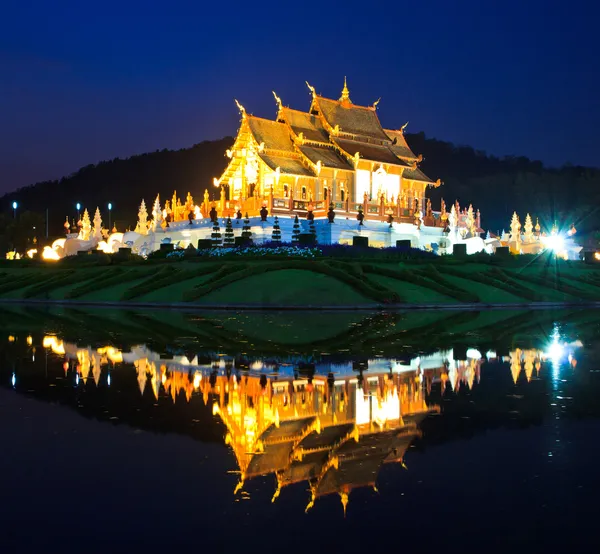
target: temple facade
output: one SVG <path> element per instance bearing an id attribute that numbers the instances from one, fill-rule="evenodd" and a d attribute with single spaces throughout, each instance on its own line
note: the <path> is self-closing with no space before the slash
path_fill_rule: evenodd
<path id="1" fill-rule="evenodd" d="M 251 215 L 264 206 L 273 214 L 297 214 L 301 217 L 311 211 L 315 217 L 325 216 L 331 205 L 337 214 L 357 216 L 361 210 L 367 220 L 388 220 L 390 215 L 398 222 L 415 223 L 415 218 L 427 225 L 436 226 L 435 218 L 426 194 L 428 187 L 438 187 L 441 183 L 424 174 L 418 166 L 423 157 L 415 155 L 406 142 L 404 128 L 393 130 L 383 128 L 377 113 L 377 102 L 370 106 L 360 106 L 353 103 L 345 80 L 340 99 L 334 100 L 318 95 L 313 87 L 307 84 L 313 98 L 307 113 L 283 106 L 281 99 L 273 92 L 279 110 L 274 121 L 250 115 L 238 102 L 242 120 L 234 145 L 227 152 L 230 162 L 222 175 L 214 180 L 214 184 L 221 187 L 222 212 L 240 210 Z"/>

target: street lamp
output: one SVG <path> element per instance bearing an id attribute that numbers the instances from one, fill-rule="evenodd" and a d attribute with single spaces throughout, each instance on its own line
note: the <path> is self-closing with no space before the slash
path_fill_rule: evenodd
<path id="1" fill-rule="evenodd" d="M 78 218 L 77 218 L 79 222 L 80 217 L 80 213 L 81 205 L 79 202 L 76 204 L 76 208 L 78 213 Z"/>
<path id="2" fill-rule="evenodd" d="M 108 219 L 109 221 L 108 226 L 108 230 L 110 234 L 112 228 L 111 223 L 111 219 L 112 203 L 109 202 L 108 205 Z"/>
<path id="3" fill-rule="evenodd" d="M 15 201 L 14 200 L 12 204 L 13 212 L 13 217 L 15 220 L 16 216 L 16 211 L 18 207 L 18 203 Z"/>

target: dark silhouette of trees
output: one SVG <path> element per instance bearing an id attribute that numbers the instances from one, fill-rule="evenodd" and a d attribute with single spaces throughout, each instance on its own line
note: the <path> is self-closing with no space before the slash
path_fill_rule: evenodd
<path id="1" fill-rule="evenodd" d="M 420 166 L 432 179 L 441 179 L 445 185 L 427 192 L 431 198 L 434 210 L 439 209 L 441 197 L 449 205 L 457 199 L 464 208 L 470 204 L 481 211 L 483 228 L 494 231 L 508 227 L 512 213 L 516 211 L 523 217 L 528 212 L 545 227 L 551 226 L 554 220 L 567 227 L 574 222 L 579 232 L 590 232 L 600 229 L 600 169 L 565 164 L 562 168 L 547 168 L 540 162 L 521 156 L 494 156 L 468 146 L 462 146 L 426 137 L 424 133 L 407 134 L 407 140 L 413 151 L 424 158 Z M 14 240 L 11 220 L 13 199 L 19 202 L 18 217 L 24 217 L 25 211 L 37 213 L 43 227 L 45 209 L 49 210 L 49 236 L 61 236 L 66 215 L 70 220 L 77 217 L 75 204 L 79 202 L 92 213 L 99 207 L 104 221 L 108 221 L 107 203 L 113 203 L 112 220 L 120 231 L 134 224 L 141 198 L 160 194 L 161 199 L 170 199 L 175 189 L 182 199 L 190 191 L 197 204 L 202 202 L 204 190 L 208 189 L 211 199 L 217 199 L 220 191 L 212 186 L 213 178 L 220 176 L 228 161 L 225 152 L 233 143 L 231 136 L 220 140 L 203 142 L 187 149 L 158 151 L 124 159 L 116 159 L 86 166 L 73 174 L 56 181 L 45 181 L 18 190 L 0 198 L 0 256 L 4 253 L 9 242 Z"/>

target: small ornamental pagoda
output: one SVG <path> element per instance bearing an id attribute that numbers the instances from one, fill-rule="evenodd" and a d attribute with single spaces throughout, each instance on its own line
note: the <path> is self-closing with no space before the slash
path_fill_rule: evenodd
<path id="1" fill-rule="evenodd" d="M 370 106 L 360 106 L 353 103 L 345 80 L 339 100 L 328 99 L 317 94 L 314 88 L 307 83 L 312 99 L 308 112 L 298 111 L 283 105 L 281 99 L 273 92 L 278 109 L 275 121 L 252 116 L 237 102 L 242 118 L 235 144 L 227 152 L 230 162 L 221 177 L 214 180 L 214 184 L 221 187 L 221 198 L 245 212 L 253 214 L 263 206 L 267 206 L 270 213 L 286 215 L 303 214 L 310 210 L 317 216 L 324 216 L 332 203 L 336 212 L 344 215 L 357 214 L 361 208 L 367 219 L 386 220 L 391 215 L 398 222 L 414 223 L 416 216 L 427 225 L 435 225 L 425 190 L 442 184 L 424 174 L 418 166 L 423 157 L 414 154 L 405 140 L 404 129 L 390 130 L 383 127 L 377 114 L 377 102 Z"/>

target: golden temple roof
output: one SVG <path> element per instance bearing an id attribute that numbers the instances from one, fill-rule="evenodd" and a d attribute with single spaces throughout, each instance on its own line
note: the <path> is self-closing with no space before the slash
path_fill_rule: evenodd
<path id="1" fill-rule="evenodd" d="M 329 137 L 318 116 L 286 107 L 281 109 L 281 116 L 288 124 L 296 135 L 302 135 L 305 140 L 329 144 Z"/>
<path id="2" fill-rule="evenodd" d="M 255 139 L 258 144 L 264 143 L 264 149 L 275 150 L 285 152 L 295 153 L 295 148 L 290 136 L 289 130 L 285 124 L 279 122 L 252 116 L 247 116 L 248 125 Z"/>
<path id="3" fill-rule="evenodd" d="M 275 170 L 279 167 L 281 173 L 294 175 L 315 177 L 315 174 L 303 164 L 299 157 L 293 158 L 260 153 L 259 156 L 271 169 Z"/>
<path id="4" fill-rule="evenodd" d="M 439 182 L 434 181 L 427 176 L 418 168 L 414 169 L 410 168 L 405 170 L 404 169 L 403 178 L 411 180 L 419 181 L 435 185 L 439 185 Z"/>
<path id="5" fill-rule="evenodd" d="M 390 142 L 390 138 L 386 134 L 382 127 L 378 117 L 374 108 L 359 106 L 352 104 L 328 99 L 316 95 L 315 102 L 320 112 L 329 125 L 334 129 L 337 125 L 340 132 L 375 139 L 386 142 Z"/>
<path id="6" fill-rule="evenodd" d="M 416 160 L 417 158 L 408 145 L 406 139 L 402 130 L 391 130 L 385 129 L 386 134 L 389 136 L 392 142 L 391 150 L 399 157 L 412 160 Z"/>
<path id="7" fill-rule="evenodd" d="M 358 151 L 361 159 L 382 163 L 407 167 L 411 164 L 397 157 L 387 145 L 378 145 L 369 143 L 365 143 L 337 137 L 331 140 L 341 149 L 352 157 Z"/>
<path id="8" fill-rule="evenodd" d="M 321 148 L 303 145 L 299 147 L 300 151 L 313 163 L 321 162 L 323 166 L 338 169 L 352 170 L 353 169 L 349 162 L 337 153 L 333 148 L 323 147 Z"/>

